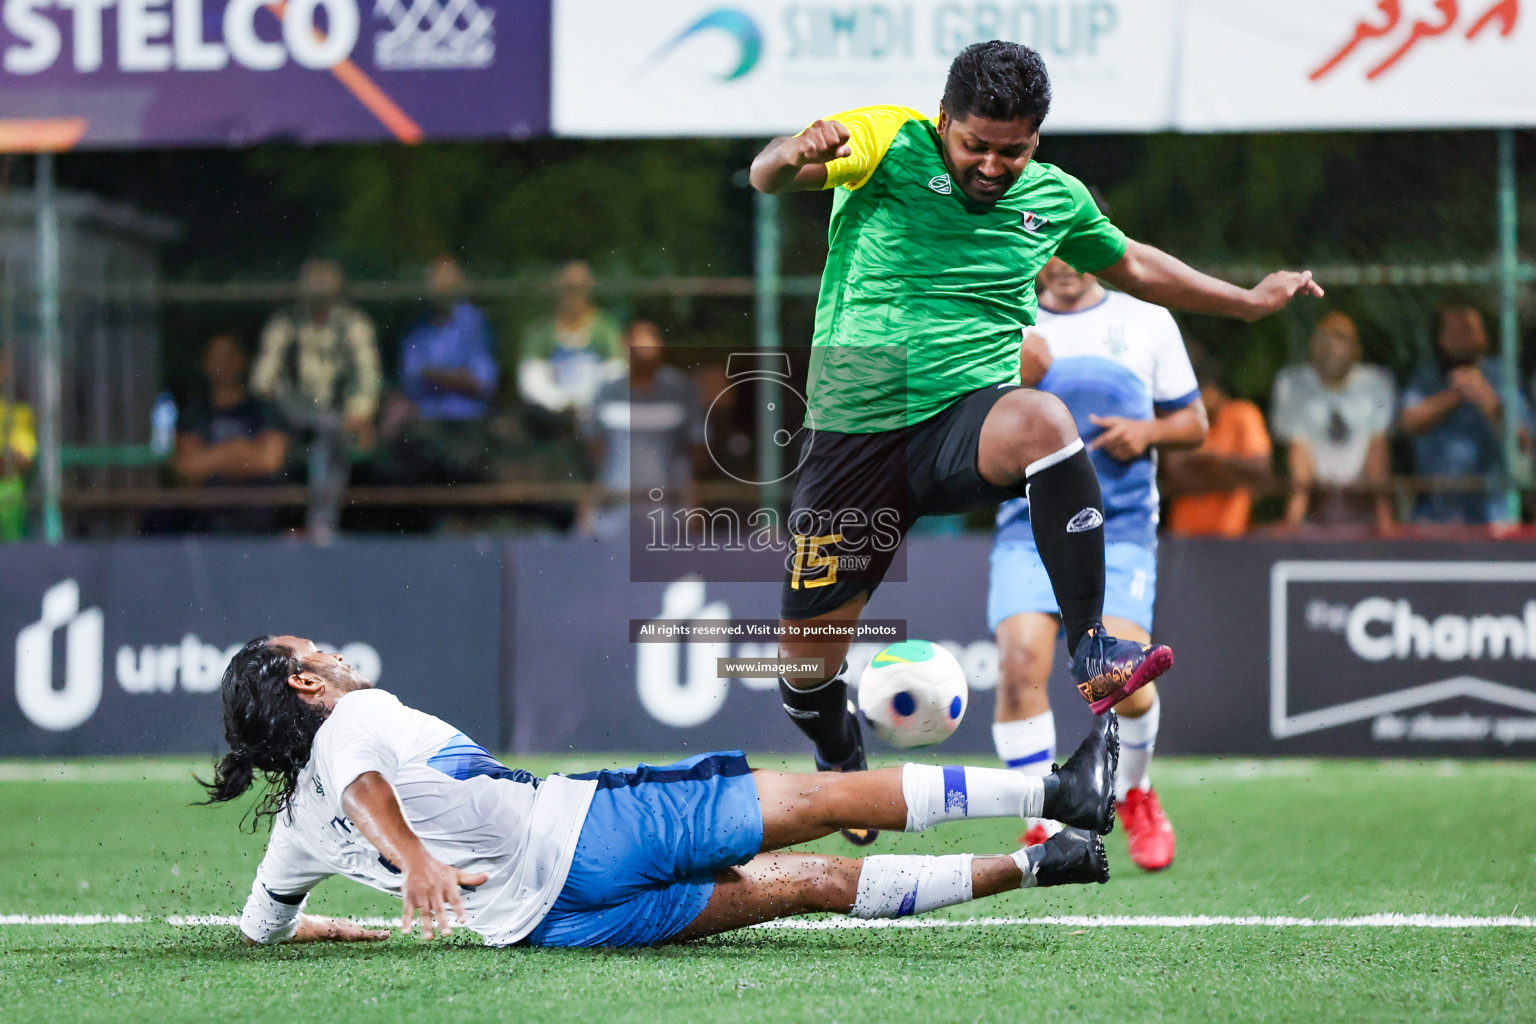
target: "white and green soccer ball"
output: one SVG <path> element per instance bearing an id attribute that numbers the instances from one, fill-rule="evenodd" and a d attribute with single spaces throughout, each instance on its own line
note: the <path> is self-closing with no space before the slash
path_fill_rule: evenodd
<path id="1" fill-rule="evenodd" d="M 965 674 L 953 653 L 926 640 L 909 640 L 883 648 L 872 660 L 861 677 L 858 692 L 860 710 L 877 735 L 888 744 L 901 748 L 929 746 L 946 740 L 960 724 L 969 700 Z"/>

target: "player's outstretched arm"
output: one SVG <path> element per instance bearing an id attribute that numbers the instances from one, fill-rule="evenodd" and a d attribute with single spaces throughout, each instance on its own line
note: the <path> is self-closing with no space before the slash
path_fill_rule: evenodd
<path id="1" fill-rule="evenodd" d="M 369 928 L 349 920 L 301 913 L 294 935 L 282 941 L 287 944 L 310 942 L 343 942 L 380 941 L 388 939 L 390 932 L 386 929 Z M 243 942 L 249 947 L 267 944 L 242 933 Z"/>
<path id="2" fill-rule="evenodd" d="M 1172 256 L 1150 245 L 1130 240 L 1123 258 L 1096 274 L 1128 294 L 1145 301 L 1186 312 L 1226 316 L 1252 322 L 1282 309 L 1298 294 L 1322 298 L 1324 291 L 1313 279 L 1311 271 L 1279 271 L 1269 274 L 1254 288 L 1242 288 L 1198 271 Z"/>
<path id="3" fill-rule="evenodd" d="M 848 127 L 837 121 L 819 119 L 799 135 L 773 139 L 754 159 L 749 175 L 752 186 L 759 191 L 768 194 L 778 194 L 789 191 L 821 189 L 827 180 L 826 163 L 852 154 Z"/>
<path id="4" fill-rule="evenodd" d="M 365 772 L 346 787 L 342 798 L 343 808 L 349 818 L 389 862 L 401 869 L 403 902 L 402 932 L 409 932 L 415 915 L 419 910 L 425 937 L 431 939 L 436 933 L 449 934 L 452 930 L 451 910 L 461 922 L 468 921 L 459 887 L 480 885 L 488 881 L 488 875 L 462 872 L 433 858 L 407 822 L 393 787 L 378 772 Z"/>
<path id="5" fill-rule="evenodd" d="M 289 943 L 332 941 L 336 942 L 381 941 L 390 937 L 388 929 L 369 928 L 349 920 L 315 915 L 303 914 L 300 918 L 300 925 Z"/>

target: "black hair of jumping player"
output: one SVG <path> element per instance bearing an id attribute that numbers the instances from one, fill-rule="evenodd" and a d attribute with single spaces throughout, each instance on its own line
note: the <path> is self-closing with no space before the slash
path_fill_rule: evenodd
<path id="1" fill-rule="evenodd" d="M 952 118 L 963 120 L 976 116 L 1003 121 L 1029 119 L 1037 129 L 1048 114 L 1051 101 L 1051 86 L 1043 60 L 1035 50 L 1020 43 L 994 40 L 968 46 L 955 58 L 950 67 L 943 97 L 944 110 Z"/>
<path id="2" fill-rule="evenodd" d="M 263 816 L 271 817 L 287 809 L 296 788 L 299 774 L 309 760 L 315 734 L 328 715 L 327 708 L 305 702 L 287 681 L 304 670 L 293 650 L 272 642 L 272 636 L 261 636 L 247 643 L 231 661 L 222 678 L 221 688 L 226 740 L 231 749 L 216 765 L 213 783 L 199 781 L 209 793 L 207 803 L 225 802 L 241 796 L 252 786 L 256 770 L 264 773 L 269 788 L 255 810 L 252 826 Z"/>

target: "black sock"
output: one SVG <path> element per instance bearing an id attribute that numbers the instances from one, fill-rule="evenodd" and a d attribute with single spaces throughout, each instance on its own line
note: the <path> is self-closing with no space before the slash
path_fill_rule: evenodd
<path id="1" fill-rule="evenodd" d="M 1068 651 L 1074 652 L 1081 637 L 1102 618 L 1105 583 L 1105 556 L 1102 497 L 1099 482 L 1086 450 L 1081 448 L 1073 454 L 1026 477 L 1026 486 L 1032 530 L 1039 555 L 1051 581 L 1068 640 Z"/>
<path id="2" fill-rule="evenodd" d="M 1061 781 L 1054 771 L 1043 778 L 1042 816 L 1049 818 L 1053 816 L 1046 810 L 1054 803 L 1054 799 L 1060 788 Z"/>
<path id="3" fill-rule="evenodd" d="M 838 677 L 809 690 L 797 690 L 781 679 L 779 684 L 783 705 L 797 727 L 812 741 L 821 760 L 831 765 L 840 765 L 854 755 L 856 747 L 856 738 L 849 721 L 847 709 L 847 683 Z"/>

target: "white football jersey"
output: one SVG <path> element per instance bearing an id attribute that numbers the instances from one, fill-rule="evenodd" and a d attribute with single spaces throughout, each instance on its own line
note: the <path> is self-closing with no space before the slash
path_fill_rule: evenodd
<path id="1" fill-rule="evenodd" d="M 1118 292 L 1107 292 L 1102 302 L 1074 313 L 1053 313 L 1041 306 L 1035 330 L 1044 338 L 1053 362 L 1038 388 L 1058 396 L 1067 406 L 1085 443 L 1091 443 L 1104 429 L 1092 423 L 1090 415 L 1149 420 L 1199 401 L 1199 387 L 1177 324 L 1168 310 Z M 1153 450 L 1130 462 L 1122 462 L 1097 449 L 1089 452 L 1103 491 L 1106 541 L 1155 546 L 1159 499 L 1156 484 L 1156 458 Z M 1000 539 L 1030 539 L 1027 500 L 1015 499 L 1001 505 L 997 522 Z"/>
<path id="2" fill-rule="evenodd" d="M 1129 372 L 1141 385 L 1136 406 L 1127 406 L 1122 416 L 1146 411 L 1139 401 L 1145 399 L 1157 407 L 1169 402 L 1187 404 L 1197 396 L 1198 386 L 1177 322 L 1166 308 L 1114 291 L 1107 291 L 1103 300 L 1091 308 L 1071 313 L 1057 313 L 1041 306 L 1036 329 L 1044 336 L 1054 363 L 1081 358 L 1098 358 Z"/>
<path id="3" fill-rule="evenodd" d="M 344 694 L 319 730 L 288 812 L 278 814 L 240 923 L 243 933 L 260 942 L 281 941 L 295 932 L 304 896 L 323 879 L 336 873 L 395 896 L 400 894 L 400 872 L 351 824 L 342 807 L 342 794 L 362 773 L 377 772 L 394 786 L 407 820 L 434 858 L 459 870 L 490 875 L 487 883 L 463 893 L 469 927 L 494 946 L 513 943 L 524 937 L 543 919 L 563 887 L 596 783 L 555 776 L 539 781 L 528 773 L 507 769 L 449 723 L 405 706 L 389 692 L 373 688 Z"/>

